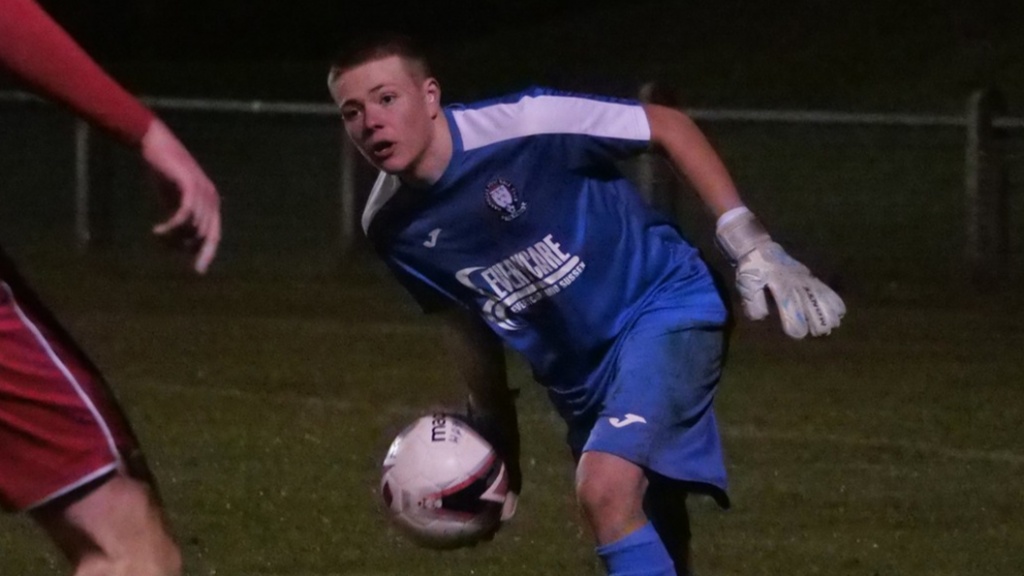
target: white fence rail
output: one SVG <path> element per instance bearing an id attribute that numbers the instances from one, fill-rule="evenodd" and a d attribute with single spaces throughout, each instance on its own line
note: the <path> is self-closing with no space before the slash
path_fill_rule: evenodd
<path id="1" fill-rule="evenodd" d="M 1007 214 L 998 208 L 1005 205 L 1005 178 L 998 177 L 1004 162 L 994 152 L 991 143 L 995 132 L 1024 131 L 1024 118 L 1004 116 L 1001 100 L 989 91 L 978 91 L 969 98 L 963 115 L 906 114 L 902 113 L 860 113 L 811 110 L 689 109 L 687 113 L 697 121 L 714 122 L 822 125 L 960 128 L 964 131 L 964 188 L 967 217 L 965 251 L 972 266 L 978 272 L 997 269 L 1004 257 L 1008 229 Z M 218 114 L 305 116 L 335 117 L 338 111 L 332 104 L 318 103 L 143 97 L 143 101 L 156 110 Z M 93 237 L 89 218 L 90 184 L 91 127 L 78 119 L 75 131 L 75 235 L 79 243 L 86 246 Z M 339 153 L 339 231 L 342 248 L 350 247 L 357 233 L 355 178 L 356 154 L 346 140 Z M 22 92 L 0 92 L 0 103 L 14 104 L 40 102 L 36 96 Z M 654 170 L 648 165 L 639 170 L 640 185 L 650 194 Z"/>

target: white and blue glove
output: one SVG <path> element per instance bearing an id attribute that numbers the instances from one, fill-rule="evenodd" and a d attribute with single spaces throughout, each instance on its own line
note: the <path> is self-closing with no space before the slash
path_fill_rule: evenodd
<path id="1" fill-rule="evenodd" d="M 745 315 L 752 320 L 764 319 L 769 313 L 765 292 L 770 292 L 778 310 L 784 332 L 792 338 L 801 339 L 807 335 L 816 336 L 826 335 L 839 326 L 846 309 L 842 299 L 829 287 L 811 274 L 808 268 L 788 255 L 769 235 L 754 215 L 744 206 L 727 212 L 717 221 L 716 238 L 719 246 L 734 264 L 736 271 L 736 283 Z"/>

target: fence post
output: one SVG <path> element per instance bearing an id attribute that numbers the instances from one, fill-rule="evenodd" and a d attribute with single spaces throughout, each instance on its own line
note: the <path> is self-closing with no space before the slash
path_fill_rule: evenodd
<path id="1" fill-rule="evenodd" d="M 995 116 L 1005 111 L 1005 102 L 1001 94 L 993 89 L 980 89 L 971 94 L 968 101 L 966 119 L 967 132 L 966 137 L 965 187 L 966 195 L 966 258 L 972 281 L 981 286 L 989 285 L 992 281 L 1004 279 L 1008 273 L 1009 249 L 1009 200 L 1003 147 L 1006 138 L 992 126 Z"/>
<path id="2" fill-rule="evenodd" d="M 648 202 L 657 209 L 675 218 L 677 214 L 678 183 L 677 179 L 662 157 L 648 153 L 641 156 L 638 161 L 637 174 L 637 183 L 639 190 Z M 639 100 L 646 103 L 658 104 L 673 107 L 678 107 L 678 100 L 673 93 L 662 85 L 656 82 L 647 82 L 640 87 L 638 94 Z"/>
<path id="3" fill-rule="evenodd" d="M 354 245 L 357 231 L 358 217 L 356 203 L 356 150 L 347 135 L 342 134 L 340 165 L 340 179 L 339 250 L 342 258 L 351 251 Z"/>

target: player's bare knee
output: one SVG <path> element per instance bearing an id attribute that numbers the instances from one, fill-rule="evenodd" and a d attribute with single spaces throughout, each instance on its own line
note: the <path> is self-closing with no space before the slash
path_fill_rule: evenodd
<path id="1" fill-rule="evenodd" d="M 597 514 L 609 508 L 615 504 L 615 488 L 604 478 L 592 476 L 578 477 L 575 488 L 577 500 L 580 506 L 588 516 Z"/>
<path id="2" fill-rule="evenodd" d="M 75 576 L 179 576 L 183 567 L 179 549 L 167 530 L 162 511 L 155 499 L 148 484 L 120 474 L 115 474 L 78 494 L 36 511 L 33 515 L 49 533 L 73 565 Z"/>
<path id="3" fill-rule="evenodd" d="M 615 541 L 646 523 L 642 505 L 644 492 L 647 485 L 642 469 L 614 455 L 590 452 L 583 455 L 577 468 L 576 485 L 577 500 L 598 541 L 604 543 Z"/>
<path id="4" fill-rule="evenodd" d="M 642 513 L 641 499 L 634 494 L 636 490 L 631 484 L 623 482 L 619 478 L 603 475 L 589 475 L 578 480 L 576 486 L 576 494 L 579 505 L 591 521 L 599 520 L 604 524 L 616 524 L 628 521 Z"/>
<path id="5" fill-rule="evenodd" d="M 151 487 L 147 484 L 128 477 L 119 477 L 117 489 L 118 493 L 115 504 L 126 512 L 121 525 L 122 537 L 129 545 L 122 549 L 123 559 L 129 567 L 126 575 L 180 576 L 182 568 L 182 561 L 179 548 L 167 530 L 163 512 L 156 500 Z"/>

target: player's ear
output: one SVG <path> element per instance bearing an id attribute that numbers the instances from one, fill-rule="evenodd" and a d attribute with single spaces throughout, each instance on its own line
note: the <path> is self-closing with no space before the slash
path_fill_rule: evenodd
<path id="1" fill-rule="evenodd" d="M 440 93 L 441 95 L 440 87 L 437 81 L 432 78 L 428 78 L 424 83 L 423 91 L 425 96 L 426 102 L 429 104 L 440 105 Z"/>

